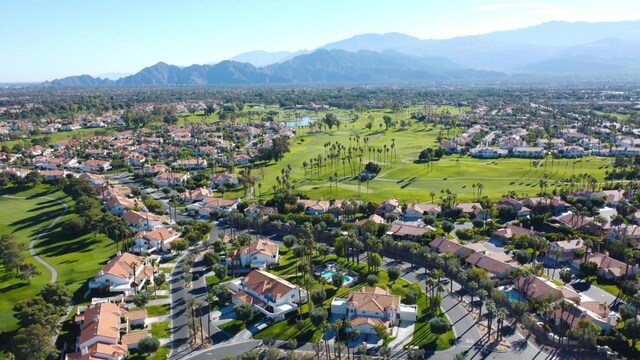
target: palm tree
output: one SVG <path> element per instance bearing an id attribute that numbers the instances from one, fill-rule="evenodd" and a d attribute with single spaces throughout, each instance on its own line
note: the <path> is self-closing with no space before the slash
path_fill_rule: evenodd
<path id="1" fill-rule="evenodd" d="M 488 325 L 488 341 L 491 341 L 492 323 L 495 316 L 497 310 L 496 307 L 495 302 L 491 299 L 490 299 L 486 301 L 485 305 L 487 309 Z"/>
<path id="2" fill-rule="evenodd" d="M 188 314 L 188 316 L 190 316 L 192 320 L 193 332 L 194 337 L 193 340 L 194 344 L 196 341 L 196 327 L 195 318 L 196 300 L 192 297 L 188 297 L 186 300 L 186 306 Z"/>
<path id="3" fill-rule="evenodd" d="M 328 360 L 331 360 L 331 354 L 329 350 L 329 346 L 328 341 L 326 334 L 330 326 L 326 320 L 325 320 L 321 323 L 320 328 L 321 332 L 324 339 L 325 347 L 325 356 L 326 354 Z"/>

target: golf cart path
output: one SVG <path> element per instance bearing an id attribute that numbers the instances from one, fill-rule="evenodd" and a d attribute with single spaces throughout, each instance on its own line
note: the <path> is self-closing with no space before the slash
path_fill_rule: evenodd
<path id="1" fill-rule="evenodd" d="M 50 282 L 53 283 L 57 281 L 58 275 L 57 271 L 54 267 L 39 256 L 37 254 L 35 250 L 35 245 L 42 235 L 47 233 L 55 226 L 62 216 L 64 216 L 68 210 L 68 205 L 64 203 L 56 198 L 47 197 L 47 196 L 38 197 L 39 198 L 46 199 L 54 201 L 63 206 L 64 208 L 59 216 L 45 229 L 41 231 L 33 238 L 29 244 L 29 251 L 32 257 L 37 261 L 47 268 L 51 273 L 51 278 Z M 22 199 L 26 201 L 27 197 L 21 197 L 5 195 L 3 197 L 15 199 Z"/>

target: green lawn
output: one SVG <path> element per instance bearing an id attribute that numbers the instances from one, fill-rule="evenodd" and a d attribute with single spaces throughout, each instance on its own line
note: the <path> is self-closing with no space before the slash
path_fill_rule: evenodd
<path id="1" fill-rule="evenodd" d="M 169 321 L 161 321 L 163 322 L 159 322 L 151 324 L 151 326 L 150 333 L 155 337 L 159 339 L 164 338 L 170 338 L 171 334 L 171 322 Z"/>
<path id="2" fill-rule="evenodd" d="M 51 230 L 48 234 L 42 236 L 35 247 L 38 254 L 58 270 L 58 280 L 75 292 L 76 301 L 81 301 L 85 289 L 84 284 L 97 273 L 104 264 L 116 251 L 114 243 L 100 235 L 95 237 L 91 234 L 73 238 L 62 232 L 61 225 L 77 215 L 72 213 L 72 200 L 55 188 L 43 184 L 28 190 L 12 188 L 5 189 L 2 194 L 29 198 L 27 199 L 15 199 L 0 197 L 0 234 L 10 233 L 27 246 L 31 239 L 50 225 L 62 212 L 63 206 L 51 200 L 39 198 L 45 196 L 59 199 L 70 206 L 70 210 Z M 12 306 L 15 302 L 33 297 L 44 284 L 51 280 L 51 273 L 30 257 L 28 250 L 25 250 L 26 261 L 35 264 L 42 275 L 34 277 L 29 284 L 18 279 L 0 267 L 0 332 L 15 329 L 16 322 L 12 315 Z"/>
<path id="3" fill-rule="evenodd" d="M 245 324 L 242 320 L 234 319 L 233 319 L 218 326 L 218 328 L 231 334 L 237 334 L 241 331 L 247 328 Z"/>
<path id="4" fill-rule="evenodd" d="M 147 354 L 142 354 L 138 352 L 131 352 L 127 357 L 128 360 L 164 360 L 168 358 L 170 352 L 170 348 L 166 346 L 161 346 L 157 351 L 150 356 L 147 356 Z"/>
<path id="5" fill-rule="evenodd" d="M 620 289 L 617 284 L 617 283 L 604 280 L 605 279 L 598 279 L 597 275 L 587 279 L 590 282 L 594 285 L 613 295 L 617 297 L 621 295 L 620 293 Z"/>
<path id="6" fill-rule="evenodd" d="M 349 120 L 350 112 L 343 110 L 335 111 L 343 123 L 340 128 L 310 134 L 307 129 L 299 129 L 297 136 L 291 140 L 291 151 L 278 163 L 270 163 L 263 167 L 259 164 L 255 164 L 253 173 L 261 177 L 263 197 L 269 197 L 282 168 L 291 164 L 291 180 L 296 189 L 313 199 L 354 198 L 378 202 L 393 196 L 404 201 L 431 201 L 429 193 L 434 192 L 436 202 L 441 190 L 449 189 L 458 195 L 458 201 L 469 201 L 475 198 L 473 184 L 479 182 L 484 185 L 483 195 L 496 199 L 511 189 L 518 194 L 537 194 L 540 190 L 539 184 L 541 179 L 547 179 L 549 192 L 562 180 L 581 173 L 589 173 L 603 182 L 605 171 L 612 168 L 613 159 L 592 157 L 575 160 L 571 159 L 553 160 L 549 157 L 541 166 L 534 167 L 531 160 L 514 158 L 491 160 L 475 159 L 468 156 L 452 155 L 435 162 L 430 166 L 414 163 L 422 149 L 436 146 L 440 130 L 444 136 L 454 137 L 464 129 L 447 129 L 439 126 L 417 124 L 410 119 L 410 110 L 397 114 L 383 109 L 359 114 L 359 120 L 353 122 Z M 376 148 L 390 147 L 395 143 L 395 151 L 388 152 L 392 159 L 381 160 L 382 172 L 368 184 L 351 179 L 348 161 L 344 167 L 341 161 L 336 166 L 311 173 L 308 167 L 306 172 L 303 163 L 327 152 L 325 144 L 339 142 L 346 148 L 356 145 L 356 136 L 360 138 L 360 145 L 363 146 L 364 137 L 368 139 L 368 146 Z M 385 114 L 397 121 L 404 120 L 413 123 L 410 127 L 402 129 L 398 127 L 387 130 L 379 127 Z M 242 188 L 226 191 L 225 197 L 236 198 L 243 195 Z M 374 116 L 374 126 L 371 131 L 364 127 L 369 115 Z M 330 185 L 328 179 L 338 173 L 338 191 L 334 183 Z M 370 160 L 367 151 L 363 159 L 363 165 Z M 468 110 L 451 108 L 451 112 Z"/>
<path id="7" fill-rule="evenodd" d="M 164 304 L 160 305 L 149 305 L 144 307 L 147 311 L 148 317 L 153 317 L 167 315 L 170 313 L 170 304 Z M 135 310 L 139 308 L 134 307 L 129 310 Z"/>
<path id="8" fill-rule="evenodd" d="M 54 144 L 61 141 L 65 141 L 70 140 L 74 138 L 86 138 L 95 135 L 96 130 L 106 130 L 104 129 L 77 129 L 79 130 L 59 132 L 50 134 L 43 134 L 32 138 L 43 138 L 47 136 L 51 139 L 49 144 Z M 10 147 L 16 144 L 29 144 L 26 146 L 30 146 L 31 142 L 31 138 L 27 139 L 20 139 L 8 141 L 3 143 Z"/>

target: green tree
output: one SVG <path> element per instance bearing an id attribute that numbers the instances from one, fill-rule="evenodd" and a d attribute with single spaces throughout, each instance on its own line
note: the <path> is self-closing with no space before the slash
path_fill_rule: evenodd
<path id="1" fill-rule="evenodd" d="M 598 268 L 598 264 L 594 262 L 590 261 L 587 261 L 580 264 L 580 270 L 581 274 L 585 277 L 589 277 L 594 276 L 597 274 Z"/>
<path id="2" fill-rule="evenodd" d="M 312 309 L 311 309 L 309 313 L 311 322 L 314 326 L 318 327 L 327 319 L 328 315 L 327 310 L 320 307 L 316 307 Z"/>
<path id="3" fill-rule="evenodd" d="M 332 285 L 333 285 L 337 288 L 343 287 L 342 286 L 344 282 L 344 277 L 343 273 L 339 272 L 335 272 L 332 276 L 331 281 Z"/>
<path id="4" fill-rule="evenodd" d="M 154 337 L 145 337 L 139 341 L 138 346 L 138 350 L 149 355 L 157 351 L 160 345 L 160 343 L 158 339 Z"/>
<path id="5" fill-rule="evenodd" d="M 36 266 L 30 263 L 25 263 L 20 266 L 20 270 L 19 277 L 21 280 L 26 281 L 30 284 L 31 279 L 36 276 L 42 275 L 42 273 L 38 270 Z"/>
<path id="6" fill-rule="evenodd" d="M 399 278 L 401 274 L 401 270 L 396 266 L 393 266 L 387 269 L 388 276 L 390 281 L 394 282 Z"/>
<path id="7" fill-rule="evenodd" d="M 233 309 L 236 314 L 237 318 L 245 323 L 249 322 L 253 317 L 253 309 L 251 305 L 247 304 L 238 304 L 233 307 Z"/>
<path id="8" fill-rule="evenodd" d="M 32 324 L 28 326 L 20 328 L 12 339 L 12 343 L 17 360 L 43 360 L 47 359 L 51 356 L 55 357 L 58 352 L 52 341 L 52 335 L 51 328 L 41 324 Z"/>
<path id="9" fill-rule="evenodd" d="M 371 274 L 366 277 L 366 281 L 369 286 L 373 286 L 378 282 L 378 278 L 376 275 L 372 274 Z"/>
<path id="10" fill-rule="evenodd" d="M 24 253 L 26 250 L 26 246 L 23 244 L 18 242 L 14 236 L 10 234 L 5 234 L 0 237 L 0 261 L 4 266 L 6 271 L 10 272 L 19 270 L 20 266 L 24 264 Z"/>
<path id="11" fill-rule="evenodd" d="M 62 309 L 68 306 L 72 298 L 72 294 L 68 288 L 61 283 L 55 282 L 57 283 L 48 283 L 43 286 L 39 294 L 45 302 L 54 305 L 57 309 Z"/>
<path id="12" fill-rule="evenodd" d="M 450 222 L 445 220 L 446 221 L 442 221 L 441 226 L 442 229 L 447 233 L 451 233 L 451 230 L 452 232 L 454 228 L 454 224 Z"/>
<path id="13" fill-rule="evenodd" d="M 18 325 L 22 328 L 25 328 L 35 324 L 40 325 L 48 329 L 58 329 L 58 316 L 56 307 L 52 304 L 48 303 L 40 297 L 36 297 L 28 300 L 24 300 L 17 303 L 13 306 L 14 316 L 18 321 Z"/>
<path id="14" fill-rule="evenodd" d="M 223 305 L 228 303 L 231 299 L 231 293 L 228 286 L 225 284 L 218 284 L 212 286 L 210 291 L 209 292 L 212 296 L 216 298 L 219 305 Z"/>
<path id="15" fill-rule="evenodd" d="M 220 260 L 220 258 L 218 254 L 213 251 L 208 251 L 204 254 L 203 259 L 204 265 L 208 268 L 206 269 L 211 269 L 214 265 L 219 264 Z"/>
<path id="16" fill-rule="evenodd" d="M 155 292 L 157 292 L 157 289 L 162 287 L 166 282 L 166 275 L 164 272 L 160 272 L 156 274 L 155 273 L 153 281 L 155 286 L 154 291 Z"/>
<path id="17" fill-rule="evenodd" d="M 316 289 L 312 290 L 310 296 L 312 301 L 314 305 L 318 307 L 322 305 L 326 298 L 326 294 L 325 290 L 320 288 L 321 289 Z"/>
<path id="18" fill-rule="evenodd" d="M 226 266 L 225 266 L 221 264 L 217 264 L 212 267 L 212 270 L 214 274 L 218 279 L 223 280 L 226 276 L 227 270 Z"/>
<path id="19" fill-rule="evenodd" d="M 149 297 L 147 293 L 142 292 L 137 294 L 133 297 L 133 302 L 137 307 L 141 308 L 145 308 L 146 305 L 149 301 Z"/>
<path id="20" fill-rule="evenodd" d="M 572 279 L 572 274 L 570 270 L 568 269 L 562 269 L 559 273 L 560 278 L 565 284 L 570 282 Z"/>
<path id="21" fill-rule="evenodd" d="M 440 317 L 436 317 L 432 319 L 429 322 L 430 329 L 432 333 L 438 335 L 438 336 L 445 333 L 449 330 L 450 326 L 446 320 L 444 318 Z"/>
<path id="22" fill-rule="evenodd" d="M 379 268 L 382 264 L 382 259 L 379 254 L 373 253 L 368 256 L 368 264 L 373 270 L 373 271 L 377 272 Z"/>
<path id="23" fill-rule="evenodd" d="M 601 330 L 596 324 L 590 322 L 583 319 L 578 322 L 577 326 L 568 331 L 568 335 L 569 337 L 577 340 L 583 345 L 590 348 L 594 348 L 596 345 L 597 339 L 600 334 Z"/>

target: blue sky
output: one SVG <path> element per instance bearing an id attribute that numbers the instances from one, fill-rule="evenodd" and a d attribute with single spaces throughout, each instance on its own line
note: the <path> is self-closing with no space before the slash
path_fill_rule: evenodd
<path id="1" fill-rule="evenodd" d="M 438 39 L 525 27 L 553 20 L 582 21 L 610 21 L 640 19 L 640 0 L 538 0 L 524 1 L 492 0 L 272 0 L 183 0 L 177 1 L 155 0 L 0 0 L 0 82 L 39 81 L 77 74 L 95 75 L 110 72 L 134 72 L 160 61 L 178 65 L 215 62 L 250 50 L 266 50 L 270 51 L 312 49 L 326 43 L 365 33 L 401 32 L 421 38 Z"/>

